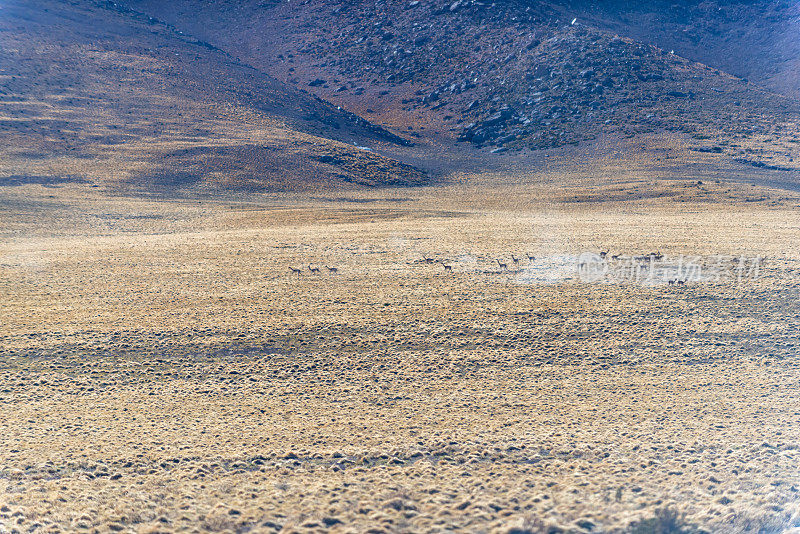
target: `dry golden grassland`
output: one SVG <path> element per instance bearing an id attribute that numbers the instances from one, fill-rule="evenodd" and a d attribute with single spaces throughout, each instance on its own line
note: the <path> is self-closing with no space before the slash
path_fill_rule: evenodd
<path id="1" fill-rule="evenodd" d="M 669 506 L 680 524 L 715 532 L 777 532 L 800 525 L 800 377 L 796 358 L 800 342 L 798 198 L 752 187 L 674 181 L 565 190 L 505 185 L 483 195 L 470 186 L 335 194 L 311 200 L 288 196 L 264 196 L 245 201 L 151 200 L 107 197 L 77 185 L 3 187 L 0 198 L 0 532 L 221 531 L 446 532 L 617 532 L 669 523 Z M 667 258 L 699 255 L 704 263 L 718 255 L 766 257 L 756 278 L 709 280 L 679 286 L 622 279 L 591 283 L 579 280 L 572 256 L 605 250 L 628 257 L 660 250 Z"/>

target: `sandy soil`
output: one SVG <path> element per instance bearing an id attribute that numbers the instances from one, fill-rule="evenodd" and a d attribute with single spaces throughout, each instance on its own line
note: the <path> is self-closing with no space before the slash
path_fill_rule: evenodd
<path id="1" fill-rule="evenodd" d="M 0 532 L 110 531 L 573 532 L 670 531 L 668 507 L 678 515 L 674 532 L 696 528 L 712 532 L 779 532 L 799 525 L 800 410 L 797 356 L 800 327 L 797 198 L 754 187 L 659 181 L 545 194 L 541 188 L 510 184 L 486 197 L 465 184 L 433 189 L 372 191 L 305 200 L 289 196 L 255 197 L 248 202 L 106 198 L 81 186 L 3 188 L 0 229 Z M 608 251 L 621 259 L 660 250 L 667 266 L 689 256 L 704 267 L 705 278 L 678 286 L 619 275 L 597 282 L 582 281 L 575 262 L 582 252 Z M 767 258 L 739 281 L 731 258 Z M 720 254 L 731 264 L 718 280 L 709 273 Z M 629 192 L 649 188 L 666 194 L 654 197 Z"/>

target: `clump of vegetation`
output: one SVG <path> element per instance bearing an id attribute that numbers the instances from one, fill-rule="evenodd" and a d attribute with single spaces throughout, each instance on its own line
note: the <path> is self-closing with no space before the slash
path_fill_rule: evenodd
<path id="1" fill-rule="evenodd" d="M 693 525 L 687 523 L 684 515 L 674 508 L 668 507 L 656 509 L 653 517 L 641 520 L 633 523 L 630 528 L 630 534 L 700 534 L 705 531 L 699 530 Z"/>
<path id="2" fill-rule="evenodd" d="M 548 528 L 549 526 L 541 519 L 535 516 L 526 516 L 519 525 L 511 527 L 507 532 L 507 534 L 549 534 L 556 531 L 552 531 Z"/>

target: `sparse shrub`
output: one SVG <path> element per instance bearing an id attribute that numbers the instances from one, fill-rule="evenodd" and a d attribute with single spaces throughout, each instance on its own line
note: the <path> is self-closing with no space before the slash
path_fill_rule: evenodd
<path id="1" fill-rule="evenodd" d="M 211 532 L 219 532 L 227 530 L 235 530 L 236 523 L 227 516 L 222 514 L 207 517 L 202 526 L 204 530 Z"/>
<path id="2" fill-rule="evenodd" d="M 694 526 L 687 523 L 683 514 L 671 507 L 657 508 L 654 517 L 642 520 L 632 523 L 629 530 L 630 534 L 699 534 L 702 532 Z"/>
<path id="3" fill-rule="evenodd" d="M 547 523 L 540 518 L 535 516 L 527 516 L 508 528 L 505 534 L 559 534 L 565 531 L 557 526 Z"/>

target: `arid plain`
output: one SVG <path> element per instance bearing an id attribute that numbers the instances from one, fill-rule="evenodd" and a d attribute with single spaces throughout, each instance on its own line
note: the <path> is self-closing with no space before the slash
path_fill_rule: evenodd
<path id="1" fill-rule="evenodd" d="M 5 186 L 2 190 L 0 257 L 0 403 L 0 532 L 170 532 L 174 531 L 493 532 L 778 532 L 800 526 L 800 414 L 797 351 L 800 346 L 798 194 L 722 181 L 624 179 L 587 185 L 586 179 L 518 183 L 493 176 L 465 176 L 435 187 L 332 192 L 328 196 L 258 195 L 222 200 L 121 197 L 79 184 Z M 619 263 L 657 250 L 669 261 L 692 257 L 706 275 L 681 286 L 619 274 L 596 282 L 581 280 L 575 257 L 607 250 Z M 764 259 L 737 275 L 734 258 Z M 708 276 L 719 261 L 730 262 L 721 276 Z"/>
<path id="2" fill-rule="evenodd" d="M 52 532 L 456 532 L 517 534 L 598 533 L 800 533 L 800 216 L 799 4 L 793 0 L 715 0 L 620 2 L 483 0 L 234 0 L 153 2 L 148 0 L 2 0 L 0 15 L 0 534 Z"/>

